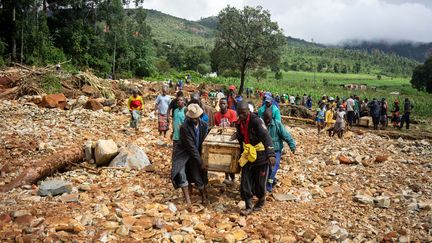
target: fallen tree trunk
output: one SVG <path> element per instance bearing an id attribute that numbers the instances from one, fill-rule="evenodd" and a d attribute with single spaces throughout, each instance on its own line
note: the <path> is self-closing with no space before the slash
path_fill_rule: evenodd
<path id="1" fill-rule="evenodd" d="M 284 119 L 289 120 L 300 121 L 312 124 L 315 124 L 315 121 L 313 119 L 303 118 L 288 116 L 286 116 L 282 115 L 281 118 Z"/>
<path id="2" fill-rule="evenodd" d="M 70 149 L 56 153 L 52 155 L 38 160 L 30 167 L 26 169 L 18 176 L 14 179 L 8 184 L 0 187 L 0 192 L 7 192 L 17 187 L 24 185 L 34 184 L 39 180 L 54 173 L 60 169 L 63 168 L 72 162 L 73 163 L 79 163 L 83 161 L 84 157 L 84 149 L 80 146 L 78 147 L 74 147 Z"/>
<path id="3" fill-rule="evenodd" d="M 18 89 L 18 87 L 15 87 L 7 89 L 1 93 L 0 94 L 0 98 L 7 96 L 7 95 L 15 93 Z"/>

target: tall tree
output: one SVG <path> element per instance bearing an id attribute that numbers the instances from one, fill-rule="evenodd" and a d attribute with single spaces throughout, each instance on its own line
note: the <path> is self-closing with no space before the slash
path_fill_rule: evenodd
<path id="1" fill-rule="evenodd" d="M 245 78 L 245 74 L 248 68 L 262 67 L 274 63 L 278 63 L 280 59 L 282 45 L 285 43 L 285 39 L 277 23 L 271 21 L 270 14 L 267 10 L 263 10 L 261 6 L 255 8 L 247 6 L 242 10 L 237 9 L 233 7 L 228 6 L 219 13 L 218 18 L 219 23 L 218 28 L 219 32 L 217 38 L 217 42 L 226 47 L 226 58 L 233 58 L 240 71 L 240 82 L 239 93 L 241 94 L 243 90 Z"/>
<path id="2" fill-rule="evenodd" d="M 415 89 L 422 91 L 425 91 L 429 93 L 432 93 L 432 57 L 429 57 L 425 62 L 423 65 L 419 65 L 414 69 L 411 81 L 411 83 Z"/>

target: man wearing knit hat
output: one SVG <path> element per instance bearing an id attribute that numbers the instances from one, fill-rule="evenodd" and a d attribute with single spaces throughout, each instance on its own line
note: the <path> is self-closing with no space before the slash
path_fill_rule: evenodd
<path id="1" fill-rule="evenodd" d="M 197 104 L 190 104 L 187 108 L 186 117 L 187 117 L 180 129 L 180 138 L 179 142 L 174 144 L 172 159 L 172 165 L 171 176 L 172 182 L 175 188 L 182 188 L 182 189 L 188 209 L 191 205 L 190 192 L 192 189 L 191 183 L 194 183 L 196 188 L 198 189 L 202 198 L 202 203 L 207 205 L 207 197 L 206 186 L 208 182 L 207 170 L 201 158 L 202 144 L 207 135 L 208 129 L 207 123 L 202 121 L 200 117 L 203 113 L 202 108 Z"/>

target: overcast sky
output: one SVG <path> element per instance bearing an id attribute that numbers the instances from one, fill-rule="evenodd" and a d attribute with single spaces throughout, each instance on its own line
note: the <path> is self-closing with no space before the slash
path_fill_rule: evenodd
<path id="1" fill-rule="evenodd" d="M 424 42 L 432 42 L 432 0 L 300 0 L 198 0 L 144 0 L 143 8 L 154 9 L 174 16 L 196 21 L 202 17 L 215 16 L 221 10 L 228 5 L 240 8 L 247 5 L 252 6 L 262 5 L 264 9 L 269 10 L 273 20 L 278 22 L 279 26 L 283 29 L 286 35 L 326 44 L 337 44 L 343 41 L 352 39 L 371 40 L 383 39 L 393 41 L 406 40 Z"/>

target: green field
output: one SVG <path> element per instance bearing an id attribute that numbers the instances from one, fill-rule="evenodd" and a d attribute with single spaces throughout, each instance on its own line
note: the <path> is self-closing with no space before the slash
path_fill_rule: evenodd
<path id="1" fill-rule="evenodd" d="M 419 118 L 432 118 L 432 94 L 415 90 L 411 86 L 408 78 L 392 78 L 384 76 L 379 80 L 376 75 L 362 74 L 342 74 L 327 73 L 297 72 L 291 71 L 283 72 L 282 80 L 276 80 L 273 73 L 268 72 L 267 78 L 262 81 L 258 82 L 254 77 L 248 76 L 244 87 L 253 87 L 253 89 L 267 90 L 277 94 L 302 95 L 305 93 L 312 96 L 315 108 L 316 102 L 322 95 L 345 97 L 355 94 L 361 97 L 370 99 L 375 98 L 379 99 L 386 98 L 389 103 L 391 110 L 393 107 L 393 103 L 396 98 L 402 103 L 405 98 L 409 98 L 414 105 L 413 116 Z M 239 85 L 239 79 L 235 78 L 204 78 L 195 81 L 201 82 L 222 84 L 227 86 L 231 84 Z M 368 89 L 364 91 L 358 90 L 349 90 L 341 86 L 341 85 L 351 83 L 366 84 Z M 392 95 L 391 92 L 399 92 L 399 95 Z"/>

